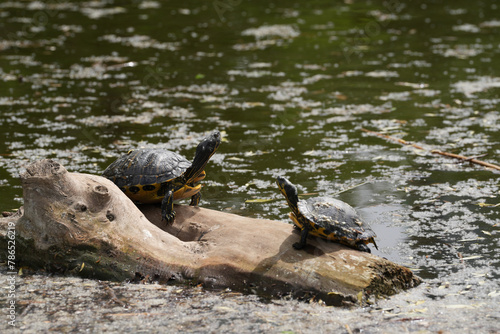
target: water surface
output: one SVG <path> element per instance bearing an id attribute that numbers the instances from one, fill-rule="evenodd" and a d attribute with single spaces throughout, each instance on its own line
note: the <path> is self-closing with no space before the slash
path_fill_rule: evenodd
<path id="1" fill-rule="evenodd" d="M 22 205 L 22 191 L 18 177 L 28 163 L 45 157 L 58 160 L 70 171 L 99 174 L 115 159 L 133 147 L 164 147 L 192 158 L 197 143 L 214 128 L 222 131 L 224 141 L 208 166 L 201 205 L 212 209 L 287 222 L 288 209 L 273 180 L 282 174 L 298 185 L 300 194 L 331 194 L 353 205 L 377 233 L 380 250 L 373 252 L 409 267 L 433 285 L 445 280 L 456 286 L 471 286 L 458 302 L 468 304 L 472 294 L 487 304 L 498 300 L 498 281 L 500 277 L 498 172 L 430 153 L 433 148 L 500 164 L 499 109 L 500 26 L 496 1 L 413 1 L 409 2 L 351 1 L 276 2 L 262 1 L 104 1 L 1 2 L 0 7 L 0 164 L 1 210 L 12 210 Z M 408 147 L 361 131 L 365 128 L 419 144 L 424 150 Z"/>

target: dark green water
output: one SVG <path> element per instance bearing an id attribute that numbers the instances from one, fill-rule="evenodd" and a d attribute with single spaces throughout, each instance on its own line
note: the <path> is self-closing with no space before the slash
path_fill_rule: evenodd
<path id="1" fill-rule="evenodd" d="M 287 208 L 274 183 L 275 176 L 284 175 L 299 186 L 300 192 L 334 195 L 356 207 L 378 235 L 379 254 L 413 269 L 422 277 L 432 279 L 452 276 L 461 285 L 471 271 L 486 274 L 485 296 L 500 278 L 499 235 L 500 228 L 498 172 L 429 153 L 432 148 L 469 156 L 486 155 L 480 159 L 500 165 L 500 112 L 500 23 L 496 1 L 385 1 L 318 1 L 302 2 L 277 1 L 108 1 L 0 2 L 0 209 L 11 210 L 22 205 L 22 191 L 18 177 L 28 163 L 43 158 L 58 159 L 69 171 L 99 174 L 118 156 L 137 146 L 164 147 L 192 158 L 197 142 L 215 128 L 223 133 L 224 142 L 208 165 L 201 206 L 249 216 L 287 221 Z M 426 150 L 418 150 L 363 133 L 362 127 L 421 144 Z"/>

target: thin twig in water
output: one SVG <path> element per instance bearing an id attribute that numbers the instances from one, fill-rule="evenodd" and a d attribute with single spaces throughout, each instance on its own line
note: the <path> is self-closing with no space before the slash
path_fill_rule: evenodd
<path id="1" fill-rule="evenodd" d="M 371 181 L 368 180 L 350 187 L 336 193 L 334 194 L 336 195 L 352 190 L 356 188 L 364 185 L 371 182 Z"/>
<path id="2" fill-rule="evenodd" d="M 477 159 L 473 157 L 471 158 L 460 155 L 455 154 L 442 151 L 438 150 L 432 150 L 431 153 L 438 154 L 445 156 L 454 158 L 476 164 L 484 166 L 485 167 L 500 170 L 500 166 L 480 160 Z"/>
<path id="3" fill-rule="evenodd" d="M 500 170 L 500 166 L 480 160 L 476 159 L 476 157 L 468 157 L 439 150 L 430 150 L 431 153 L 453 158 L 463 161 L 472 163 L 496 170 Z M 418 149 L 425 150 L 422 146 L 397 138 L 377 132 L 369 130 L 362 128 L 361 130 L 368 133 L 405 145 L 409 145 Z"/>

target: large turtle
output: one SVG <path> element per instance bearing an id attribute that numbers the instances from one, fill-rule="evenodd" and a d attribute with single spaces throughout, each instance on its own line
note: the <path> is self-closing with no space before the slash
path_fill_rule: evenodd
<path id="1" fill-rule="evenodd" d="M 298 196 L 297 189 L 289 180 L 283 177 L 277 177 L 277 184 L 281 192 L 285 197 L 292 212 L 289 215 L 296 227 L 302 230 L 300 241 L 292 246 L 296 249 L 302 249 L 306 244 L 307 235 L 312 235 L 325 239 L 335 241 L 365 252 L 371 252 L 367 244 L 372 242 L 378 250 L 374 239 L 376 236 L 367 224 L 362 221 L 355 209 L 345 202 L 329 197 L 316 197 L 305 200 L 299 200 Z"/>
<path id="2" fill-rule="evenodd" d="M 205 178 L 206 174 L 204 169 L 209 160 L 220 145 L 221 137 L 219 131 L 214 131 L 200 142 L 197 147 L 194 159 L 192 163 L 177 153 L 162 149 L 138 149 L 130 151 L 108 166 L 102 175 L 112 181 L 130 198 L 137 203 L 161 203 L 162 217 L 167 223 L 171 223 L 175 216 L 172 201 L 191 197 L 191 206 L 197 206 L 201 197 L 200 193 L 201 185 L 194 185 L 199 181 Z"/>

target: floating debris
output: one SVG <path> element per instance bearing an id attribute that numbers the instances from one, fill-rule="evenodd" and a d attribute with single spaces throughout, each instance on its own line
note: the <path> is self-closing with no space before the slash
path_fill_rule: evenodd
<path id="1" fill-rule="evenodd" d="M 118 14 L 125 13 L 126 9 L 122 7 L 106 8 L 101 8 L 83 7 L 81 10 L 82 13 L 87 16 L 91 19 L 98 19 L 109 16 Z"/>
<path id="2" fill-rule="evenodd" d="M 141 49 L 148 48 L 153 48 L 163 50 L 174 51 L 179 49 L 180 42 L 160 42 L 148 36 L 142 35 L 136 35 L 128 37 L 124 37 L 118 36 L 114 34 L 109 34 L 101 37 L 98 39 L 107 41 L 111 43 L 116 43 Z"/>
<path id="3" fill-rule="evenodd" d="M 500 88 L 500 77 L 480 76 L 482 77 L 477 77 L 477 79 L 473 81 L 459 81 L 451 86 L 458 92 L 463 93 L 466 97 L 471 98 L 476 97 L 475 93 L 484 92 L 491 88 Z"/>
<path id="4" fill-rule="evenodd" d="M 270 202 L 275 200 L 271 198 L 263 198 L 261 199 L 254 199 L 246 200 L 245 203 L 265 203 Z"/>
<path id="5" fill-rule="evenodd" d="M 399 77 L 399 74 L 398 73 L 394 71 L 380 70 L 376 70 L 364 74 L 368 77 L 379 78 L 394 78 Z"/>
<path id="6" fill-rule="evenodd" d="M 296 37 L 300 35 L 300 31 L 293 27 L 289 25 L 275 25 L 267 26 L 266 25 L 256 28 L 252 28 L 244 30 L 241 34 L 244 36 L 254 36 L 258 40 L 275 36 L 287 39 Z"/>
<path id="7" fill-rule="evenodd" d="M 463 24 L 461 25 L 454 26 L 451 28 L 455 31 L 461 31 L 465 32 L 476 33 L 480 32 L 480 28 L 478 26 L 471 24 Z"/>

